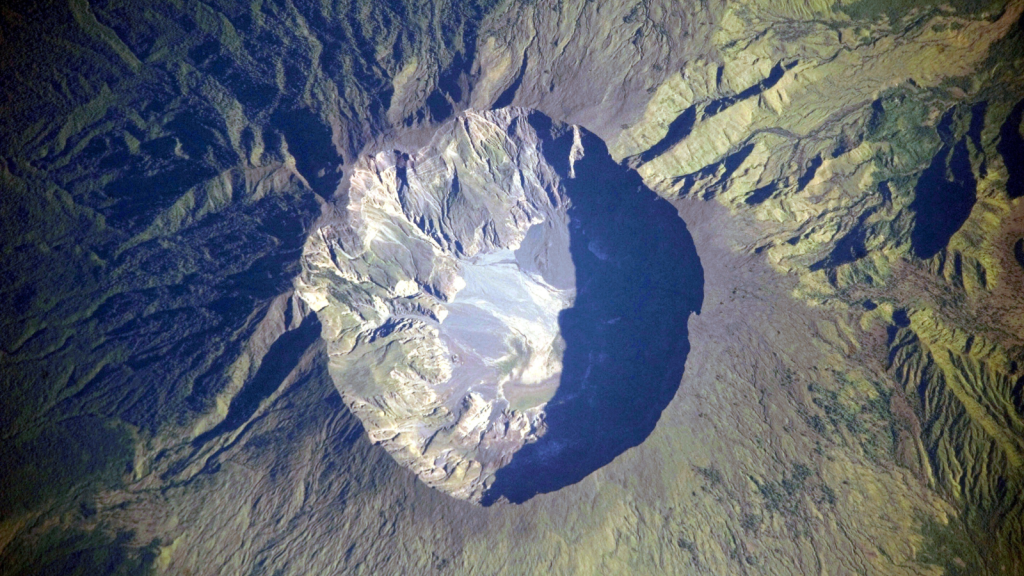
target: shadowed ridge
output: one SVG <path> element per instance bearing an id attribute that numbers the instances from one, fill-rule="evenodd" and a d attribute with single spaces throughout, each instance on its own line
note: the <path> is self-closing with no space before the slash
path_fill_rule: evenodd
<path id="1" fill-rule="evenodd" d="M 674 208 L 650 191 L 635 172 L 615 163 L 601 139 L 581 129 L 584 157 L 573 165 L 576 177 L 570 180 L 568 160 L 574 132 L 536 113 L 529 121 L 542 136 L 545 158 L 559 171 L 570 203 L 570 251 L 576 271 L 577 299 L 572 307 L 561 312 L 558 325 L 566 344 L 559 388 L 546 408 L 546 433 L 536 442 L 525 446 L 500 470 L 482 502 L 486 506 L 504 498 L 515 503 L 574 484 L 646 439 L 678 389 L 689 347 L 686 321 L 691 313 L 699 313 L 703 298 L 703 270 L 688 231 Z"/>
<path id="2" fill-rule="evenodd" d="M 1012 200 L 1024 196 L 1024 139 L 1021 135 L 1020 128 L 1024 114 L 1024 99 L 1015 105 L 1004 124 L 1000 127 L 1000 140 L 996 150 L 1003 156 L 1008 175 L 1006 188 L 1007 193 Z"/>

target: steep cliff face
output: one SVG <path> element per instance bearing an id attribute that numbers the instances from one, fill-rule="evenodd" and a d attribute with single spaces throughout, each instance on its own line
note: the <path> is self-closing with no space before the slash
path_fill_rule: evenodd
<path id="1" fill-rule="evenodd" d="M 479 500 L 495 472 L 526 442 L 534 441 L 543 424 L 543 407 L 557 387 L 565 345 L 559 333 L 558 315 L 575 300 L 576 282 L 569 250 L 569 201 L 559 189 L 559 178 L 542 156 L 541 143 L 525 112 L 509 109 L 491 113 L 468 112 L 440 128 L 430 145 L 411 154 L 385 152 L 360 160 L 352 169 L 348 191 L 335 219 L 323 224 L 305 247 L 305 272 L 298 280 L 298 292 L 323 321 L 332 377 L 348 406 L 362 420 L 372 441 L 378 442 L 428 484 L 460 498 Z"/>
<path id="2" fill-rule="evenodd" d="M 53 573 L 94 565 L 95 571 L 428 573 L 1021 573 L 1024 520 L 1024 291 L 1024 49 L 1020 2 L 634 1 L 369 2 L 10 2 L 0 9 L 0 178 L 3 239 L 0 263 L 0 421 L 0 572 Z"/>
<path id="3" fill-rule="evenodd" d="M 352 167 L 346 194 L 334 214 L 322 220 L 304 249 L 304 273 L 296 280 L 297 292 L 322 321 L 331 375 L 347 405 L 365 426 L 369 437 L 430 485 L 458 498 L 480 501 L 502 467 L 513 461 L 519 449 L 547 434 L 546 407 L 580 404 L 576 397 L 612 396 L 620 387 L 591 372 L 617 373 L 623 381 L 635 378 L 630 396 L 640 409 L 608 419 L 591 398 L 591 410 L 562 411 L 543 447 L 545 465 L 523 466 L 521 472 L 549 477 L 549 489 L 562 481 L 560 469 L 591 471 L 592 456 L 577 454 L 584 443 L 594 452 L 614 455 L 633 442 L 631 428 L 645 435 L 668 399 L 650 396 L 666 378 L 639 379 L 638 357 L 622 358 L 622 352 L 637 347 L 612 344 L 627 339 L 642 346 L 645 360 L 660 366 L 673 391 L 685 356 L 685 316 L 700 299 L 701 271 L 685 228 L 666 202 L 639 188 L 639 178 L 613 163 L 595 136 L 576 126 L 554 124 L 541 114 L 517 107 L 487 112 L 466 111 L 440 127 L 428 146 L 411 153 L 386 152 L 363 158 Z M 603 419 L 588 442 L 568 429 L 587 429 L 584 420 Z M 638 205 L 645 200 L 661 204 L 662 217 Z M 530 495 L 530 481 L 519 481 L 516 493 Z M 675 359 L 658 355 L 661 350 L 677 353 Z M 643 227 L 643 236 L 622 237 Z"/>

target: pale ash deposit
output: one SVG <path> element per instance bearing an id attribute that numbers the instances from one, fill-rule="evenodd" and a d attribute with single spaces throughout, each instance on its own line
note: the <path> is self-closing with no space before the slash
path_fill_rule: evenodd
<path id="1" fill-rule="evenodd" d="M 530 124 L 527 111 L 513 108 L 489 112 L 467 112 L 442 127 L 428 146 L 412 154 L 385 152 L 360 160 L 352 173 L 349 192 L 334 216 L 323 223 L 306 244 L 298 292 L 323 321 L 323 335 L 328 344 L 332 379 L 345 401 L 363 423 L 369 436 L 428 484 L 458 498 L 479 501 L 498 469 L 508 463 L 518 449 L 544 434 L 544 408 L 558 387 L 565 344 L 559 333 L 559 314 L 574 303 L 576 278 L 569 248 L 569 203 L 554 169 L 543 159 L 541 139 Z M 566 161 L 570 178 L 575 176 L 573 165 L 584 153 L 577 127 L 566 127 L 575 136 Z"/>

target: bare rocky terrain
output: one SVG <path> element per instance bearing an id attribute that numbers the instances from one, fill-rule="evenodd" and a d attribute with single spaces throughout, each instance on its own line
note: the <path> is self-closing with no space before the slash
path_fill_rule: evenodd
<path id="1" fill-rule="evenodd" d="M 3 225 L 0 336 L 0 572 L 7 574 L 267 573 L 1022 574 L 1024 537 L 1024 43 L 1020 2 L 636 1 L 335 2 L 7 2 L 0 10 L 0 221 Z"/>
<path id="2" fill-rule="evenodd" d="M 692 240 L 675 210 L 643 185 L 638 175 L 613 161 L 599 138 L 579 127 L 556 124 L 542 114 L 518 107 L 488 112 L 467 111 L 441 126 L 429 146 L 414 153 L 385 152 L 360 160 L 352 169 L 345 202 L 311 234 L 303 255 L 304 272 L 296 281 L 297 293 L 323 323 L 331 376 L 349 409 L 362 421 L 368 436 L 428 484 L 455 497 L 475 501 L 529 497 L 576 481 L 644 438 L 679 384 L 686 353 L 686 321 L 702 299 L 702 273 Z"/>

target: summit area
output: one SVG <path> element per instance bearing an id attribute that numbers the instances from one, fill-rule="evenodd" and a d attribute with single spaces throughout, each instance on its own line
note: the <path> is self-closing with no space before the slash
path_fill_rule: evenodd
<path id="1" fill-rule="evenodd" d="M 556 124 L 543 115 L 519 107 L 486 112 L 467 111 L 439 128 L 428 146 L 410 153 L 390 151 L 362 158 L 352 171 L 347 195 L 334 215 L 322 222 L 306 244 L 297 292 L 322 321 L 332 379 L 349 408 L 360 418 L 370 437 L 426 483 L 460 499 L 524 498 L 576 481 L 648 435 L 677 387 L 685 359 L 687 318 L 702 301 L 702 272 L 685 225 L 670 205 L 645 188 L 636 173 L 612 161 L 601 140 L 578 126 Z M 487 493 L 499 470 L 512 462 L 519 479 L 498 484 L 505 494 Z"/>

